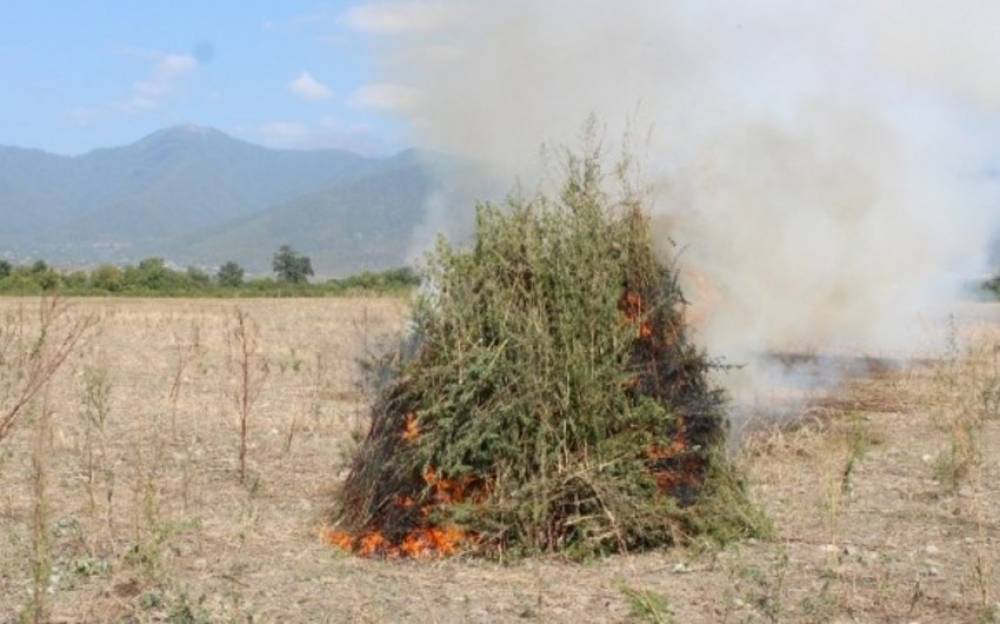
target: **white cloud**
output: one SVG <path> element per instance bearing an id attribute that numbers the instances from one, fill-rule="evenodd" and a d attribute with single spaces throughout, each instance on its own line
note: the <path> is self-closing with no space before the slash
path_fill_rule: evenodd
<path id="1" fill-rule="evenodd" d="M 162 53 L 157 55 L 158 59 L 150 75 L 147 79 L 135 82 L 132 87 L 131 95 L 127 101 L 120 104 L 117 108 L 130 112 L 148 110 L 159 108 L 175 91 L 180 80 L 197 69 L 199 63 L 193 56 L 186 54 Z"/>
<path id="2" fill-rule="evenodd" d="M 198 66 L 198 62 L 193 56 L 186 54 L 167 54 L 162 59 L 157 66 L 157 73 L 167 78 L 179 76 L 194 70 Z"/>
<path id="3" fill-rule="evenodd" d="M 344 15 L 343 20 L 352 29 L 363 32 L 383 34 L 397 34 L 409 32 L 427 32 L 443 27 L 455 18 L 455 12 L 436 2 L 426 2 L 407 0 L 375 3 L 355 7 Z"/>
<path id="4" fill-rule="evenodd" d="M 308 71 L 302 71 L 298 77 L 288 83 L 288 87 L 291 92 L 302 99 L 313 101 L 317 101 L 327 99 L 331 97 L 332 93 L 331 89 L 317 80 Z"/>
<path id="5" fill-rule="evenodd" d="M 200 64 L 196 57 L 190 54 L 165 52 L 140 48 L 123 48 L 117 53 L 150 63 L 149 75 L 143 79 L 133 82 L 127 96 L 120 100 L 93 106 L 78 106 L 70 109 L 64 113 L 64 119 L 72 124 L 85 125 L 107 114 L 124 113 L 140 113 L 162 108 L 176 93 L 183 80 L 196 71 Z"/>
<path id="6" fill-rule="evenodd" d="M 361 86 L 351 95 L 351 104 L 357 108 L 391 111 L 399 111 L 412 108 L 419 98 L 419 92 L 414 88 L 402 85 L 389 83 L 374 83 Z"/>

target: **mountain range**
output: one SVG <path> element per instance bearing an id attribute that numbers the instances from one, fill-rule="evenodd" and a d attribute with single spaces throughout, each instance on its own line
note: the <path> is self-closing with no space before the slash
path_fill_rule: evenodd
<path id="1" fill-rule="evenodd" d="M 248 143 L 214 129 L 191 125 L 165 128 L 127 146 L 99 149 L 72 158 L 18 147 L 0 147 L 0 255 L 19 261 L 40 258 L 64 266 L 133 262 L 156 255 L 176 264 L 212 267 L 233 259 L 255 273 L 269 272 L 272 252 L 286 242 L 312 258 L 318 274 L 333 275 L 401 266 L 418 250 L 420 232 L 427 230 L 429 200 L 443 196 L 470 208 L 478 174 L 470 164 L 436 154 L 411 149 L 385 158 L 369 158 L 344 150 L 276 150 Z M 464 224 L 448 223 L 452 233 L 468 227 L 467 217 Z"/>

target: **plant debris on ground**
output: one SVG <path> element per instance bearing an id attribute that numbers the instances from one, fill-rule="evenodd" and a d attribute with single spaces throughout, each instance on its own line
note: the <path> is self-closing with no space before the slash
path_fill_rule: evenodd
<path id="1" fill-rule="evenodd" d="M 441 556 L 467 550 L 498 557 L 547 552 L 584 556 L 658 547 L 698 533 L 725 539 L 758 533 L 763 526 L 720 450 L 725 438 L 725 395 L 708 380 L 715 364 L 690 341 L 685 324 L 685 304 L 674 263 L 656 257 L 645 199 L 628 181 L 629 167 L 621 164 L 611 175 L 602 172 L 600 148 L 589 146 L 582 157 L 566 155 L 564 182 L 557 196 L 511 197 L 502 205 L 479 205 L 474 237 L 468 250 L 441 241 L 429 259 L 425 288 L 413 313 L 413 353 L 390 364 L 389 379 L 379 391 L 367 436 L 356 451 L 348 477 L 338 492 L 333 522 L 325 537 L 337 547 L 366 556 L 401 557 Z M 622 190 L 613 194 L 605 189 L 615 179 Z"/>

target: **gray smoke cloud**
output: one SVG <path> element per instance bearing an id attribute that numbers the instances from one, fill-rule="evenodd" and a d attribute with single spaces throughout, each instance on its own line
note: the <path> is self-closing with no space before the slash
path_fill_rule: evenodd
<path id="1" fill-rule="evenodd" d="M 984 1 L 884 0 L 873 2 L 774 0 L 634 0 L 622 2 L 575 0 L 463 1 L 373 3 L 359 6 L 346 16 L 348 25 L 378 38 L 380 87 L 407 96 L 394 99 L 394 110 L 408 120 L 418 143 L 424 147 L 486 163 L 500 176 L 537 180 L 539 143 L 575 145 L 584 119 L 593 113 L 607 125 L 607 137 L 621 136 L 627 128 L 651 128 L 638 153 L 664 236 L 678 241 L 696 314 L 701 316 L 700 338 L 711 352 L 738 363 L 769 349 L 832 349 L 884 352 L 913 344 L 920 319 L 955 295 L 963 281 L 985 272 L 988 245 L 1000 221 L 987 175 L 1000 100 L 1000 38 L 992 31 L 1000 21 L 1000 3 Z M 450 208 L 437 204 L 424 231 L 448 230 Z M 750 372 L 730 380 L 735 391 L 761 384 Z"/>

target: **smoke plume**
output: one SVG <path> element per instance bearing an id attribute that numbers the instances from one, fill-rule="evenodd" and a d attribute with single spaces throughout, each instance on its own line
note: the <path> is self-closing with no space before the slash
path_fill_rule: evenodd
<path id="1" fill-rule="evenodd" d="M 372 3 L 352 10 L 347 23 L 377 37 L 381 80 L 408 94 L 395 110 L 408 120 L 418 145 L 488 164 L 498 175 L 537 180 L 539 143 L 576 145 L 583 120 L 591 113 L 607 125 L 606 137 L 622 136 L 627 126 L 643 130 L 638 152 L 664 235 L 678 242 L 695 309 L 703 308 L 700 336 L 711 352 L 737 364 L 769 349 L 860 350 L 879 353 L 913 343 L 915 320 L 954 296 L 963 282 L 985 272 L 988 245 L 1000 224 L 988 176 L 1000 102 L 1000 42 L 993 31 L 1000 18 L 1000 3 L 985 1 L 883 0 L 876 2 L 773 0 L 631 0 L 627 2 L 568 0 L 449 1 Z M 437 204 L 429 230 L 446 229 L 448 210 Z"/>

